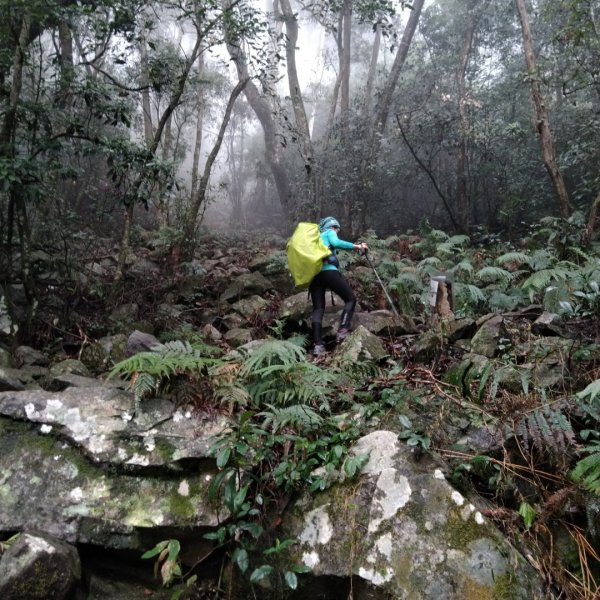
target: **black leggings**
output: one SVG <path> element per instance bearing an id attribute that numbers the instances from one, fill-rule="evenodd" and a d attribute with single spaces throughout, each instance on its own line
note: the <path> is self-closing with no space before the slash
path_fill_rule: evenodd
<path id="1" fill-rule="evenodd" d="M 310 285 L 309 291 L 313 304 L 312 321 L 315 338 L 320 338 L 320 327 L 323 318 L 325 307 L 325 298 L 327 289 L 331 290 L 343 299 L 345 303 L 341 318 L 341 327 L 349 327 L 352 318 L 356 303 L 356 298 L 354 293 L 347 281 L 339 270 L 326 270 L 318 273 L 313 279 Z M 315 325 L 318 325 L 318 332 L 314 331 Z"/>

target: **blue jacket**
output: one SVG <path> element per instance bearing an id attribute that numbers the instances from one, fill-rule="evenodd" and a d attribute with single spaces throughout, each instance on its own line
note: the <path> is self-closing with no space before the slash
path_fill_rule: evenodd
<path id="1" fill-rule="evenodd" d="M 353 243 L 340 239 L 334 229 L 328 229 L 321 233 L 321 239 L 326 246 L 331 249 L 333 254 L 337 255 L 339 249 L 345 249 L 349 250 L 353 249 L 354 245 Z M 339 270 L 337 266 L 328 262 L 326 257 L 323 264 L 322 271 L 331 270 Z"/>

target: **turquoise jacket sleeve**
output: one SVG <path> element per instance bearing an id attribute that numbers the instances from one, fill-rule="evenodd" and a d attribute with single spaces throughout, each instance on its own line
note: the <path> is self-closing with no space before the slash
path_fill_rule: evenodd
<path id="1" fill-rule="evenodd" d="M 325 245 L 334 249 L 344 249 L 349 250 L 353 249 L 354 245 L 353 243 L 343 240 L 338 237 L 336 232 L 332 229 L 328 229 L 322 234 L 322 238 Z"/>

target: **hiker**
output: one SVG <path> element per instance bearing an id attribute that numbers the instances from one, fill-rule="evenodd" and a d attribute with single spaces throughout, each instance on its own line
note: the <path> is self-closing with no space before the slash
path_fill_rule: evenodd
<path id="1" fill-rule="evenodd" d="M 369 249 L 366 243 L 355 244 L 338 238 L 340 223 L 334 217 L 326 217 L 320 221 L 319 228 L 321 239 L 326 247 L 331 250 L 332 254 L 325 258 L 321 270 L 311 281 L 309 291 L 313 303 L 312 322 L 312 328 L 314 347 L 312 353 L 316 356 L 323 354 L 326 350 L 322 339 L 322 323 L 325 307 L 325 297 L 327 288 L 340 296 L 345 303 L 341 316 L 340 325 L 336 337 L 337 342 L 346 338 L 349 334 L 351 322 L 356 303 L 356 296 L 345 278 L 339 270 L 340 265 L 337 255 L 339 249 L 356 250 L 363 253 Z"/>

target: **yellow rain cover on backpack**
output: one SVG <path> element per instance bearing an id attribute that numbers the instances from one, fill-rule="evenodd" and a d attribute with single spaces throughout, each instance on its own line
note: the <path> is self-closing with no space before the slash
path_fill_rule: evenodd
<path id="1" fill-rule="evenodd" d="M 320 235 L 319 226 L 315 223 L 300 222 L 297 226 L 292 236 L 287 243 L 287 251 L 288 267 L 293 277 L 296 287 L 301 288 L 307 287 L 316 274 L 320 272 L 323 264 L 323 259 L 331 254 L 330 250 L 322 241 Z"/>

